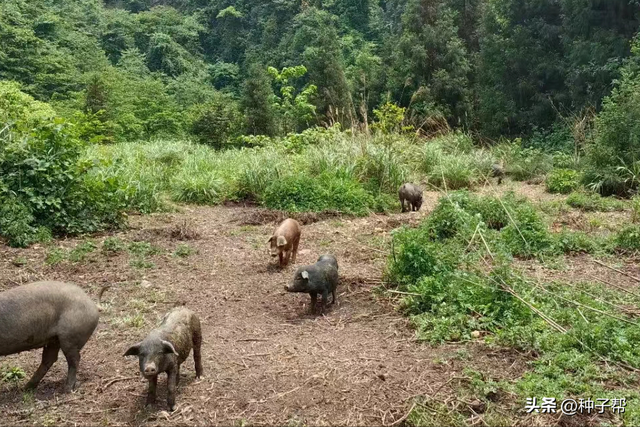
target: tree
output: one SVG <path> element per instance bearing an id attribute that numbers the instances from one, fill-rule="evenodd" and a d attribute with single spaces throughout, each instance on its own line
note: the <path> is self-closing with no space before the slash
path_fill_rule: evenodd
<path id="1" fill-rule="evenodd" d="M 253 63 L 249 65 L 248 76 L 243 86 L 242 103 L 242 109 L 244 113 L 248 133 L 255 135 L 264 135 L 273 136 L 276 132 L 275 115 L 273 109 L 274 94 L 271 86 L 271 82 L 265 70 L 265 67 L 258 63 Z"/>

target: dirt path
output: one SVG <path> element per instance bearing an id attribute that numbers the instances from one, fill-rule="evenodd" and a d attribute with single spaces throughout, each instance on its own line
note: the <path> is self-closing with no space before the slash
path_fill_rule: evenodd
<path id="1" fill-rule="evenodd" d="M 37 247 L 26 250 L 0 248 L 0 290 L 36 279 L 68 280 L 79 284 L 95 296 L 101 284 L 113 284 L 103 299 L 104 309 L 98 329 L 83 351 L 77 392 L 71 395 L 61 394 L 67 366 L 62 357 L 42 382 L 35 395 L 23 394 L 20 383 L 0 383 L 0 413 L 4 413 L 1 424 L 156 425 L 390 425 L 408 412 L 413 396 L 432 394 L 463 368 L 456 363 L 435 363 L 452 355 L 456 346 L 432 347 L 417 343 L 405 317 L 395 312 L 390 301 L 377 297 L 374 289 L 385 264 L 390 230 L 404 223 L 416 223 L 429 211 L 438 195 L 432 194 L 422 212 L 355 219 L 334 218 L 304 225 L 297 266 L 314 262 L 321 253 L 334 253 L 339 260 L 341 280 L 337 303 L 323 316 L 308 315 L 308 294 L 286 294 L 282 286 L 291 279 L 295 266 L 279 271 L 268 256 L 266 242 L 274 226 L 260 209 L 235 207 L 187 208 L 181 213 L 131 218 L 132 229 L 114 235 L 126 242 L 145 241 L 161 250 L 147 259 L 155 264 L 152 268 L 140 268 L 126 251 L 110 257 L 97 250 L 81 262 L 63 262 L 49 267 L 44 261 L 51 249 Z M 177 411 L 168 415 L 165 402 L 166 380 L 161 376 L 157 406 L 144 410 L 146 383 L 139 378 L 137 359 L 121 357 L 127 348 L 145 335 L 168 309 L 183 302 L 199 314 L 203 322 L 205 379 L 195 382 L 192 357 L 185 362 L 177 397 Z M 0 366 L 20 366 L 29 377 L 39 363 L 40 351 L 0 358 Z M 197 239 L 181 241 L 171 237 L 187 220 L 200 233 Z M 172 255 L 181 243 L 198 251 L 185 259 Z M 513 368 L 513 362 L 497 355 L 491 363 Z M 55 243 L 68 248 L 78 245 L 80 239 Z M 104 236 L 92 239 L 100 248 Z M 265 222 L 259 225 L 242 225 L 248 222 Z"/>

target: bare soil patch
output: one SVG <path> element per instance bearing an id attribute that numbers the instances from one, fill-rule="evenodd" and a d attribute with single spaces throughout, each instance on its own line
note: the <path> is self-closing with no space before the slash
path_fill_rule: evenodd
<path id="1" fill-rule="evenodd" d="M 126 231 L 90 238 L 98 248 L 79 262 L 64 261 L 49 265 L 51 252 L 56 249 L 68 252 L 87 239 L 63 240 L 22 250 L 0 247 L 0 291 L 33 280 L 49 279 L 76 282 L 96 298 L 101 286 L 110 285 L 102 300 L 103 310 L 98 328 L 82 353 L 78 390 L 70 395 L 62 393 L 67 368 L 63 357 L 53 366 L 33 396 L 20 389 L 39 364 L 40 350 L 1 358 L 0 365 L 24 368 L 27 378 L 17 383 L 0 383 L 0 410 L 3 424 L 154 425 L 226 425 L 247 423 L 254 425 L 371 425 L 390 424 L 407 413 L 414 397 L 430 394 L 471 362 L 451 362 L 456 346 L 431 347 L 417 342 L 406 318 L 395 312 L 393 303 L 374 292 L 385 266 L 391 230 L 403 224 L 414 225 L 429 212 L 437 199 L 437 193 L 425 194 L 425 204 L 421 212 L 354 218 L 332 217 L 305 222 L 297 264 L 280 270 L 269 257 L 265 241 L 280 218 L 255 207 L 184 208 L 182 212 L 131 218 L 131 227 Z M 156 325 L 165 311 L 183 303 L 200 314 L 204 333 L 203 348 L 205 379 L 196 382 L 192 358 L 185 363 L 177 396 L 178 408 L 173 414 L 166 412 L 166 380 L 161 376 L 157 406 L 144 408 L 147 383 L 139 377 L 137 359 L 125 359 L 122 354 Z M 339 260 L 341 280 L 337 304 L 320 317 L 308 314 L 309 295 L 286 293 L 283 288 L 297 266 L 314 262 L 321 253 L 334 253 Z M 109 254 L 101 252 L 102 240 L 116 237 L 127 245 L 145 243 L 154 251 L 141 262 L 126 250 Z M 513 360 L 478 353 L 473 364 L 491 357 L 491 367 L 503 366 L 502 373 L 514 365 Z M 180 245 L 187 245 L 194 253 L 183 258 L 174 254 Z"/>

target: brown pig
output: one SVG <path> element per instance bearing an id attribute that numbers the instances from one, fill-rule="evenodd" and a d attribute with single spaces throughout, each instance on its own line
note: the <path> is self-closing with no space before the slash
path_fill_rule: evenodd
<path id="1" fill-rule="evenodd" d="M 268 241 L 270 244 L 270 252 L 272 257 L 279 256 L 279 264 L 281 268 L 285 266 L 290 262 L 295 263 L 301 232 L 301 228 L 298 222 L 294 219 L 288 218 L 280 224 Z"/>

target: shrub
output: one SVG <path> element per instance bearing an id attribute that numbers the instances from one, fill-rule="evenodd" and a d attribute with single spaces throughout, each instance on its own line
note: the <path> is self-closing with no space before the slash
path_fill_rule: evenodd
<path id="1" fill-rule="evenodd" d="M 554 169 L 547 177 L 545 183 L 548 192 L 553 193 L 567 194 L 578 188 L 580 184 L 580 176 L 577 171 L 569 169 Z"/>
<path id="2" fill-rule="evenodd" d="M 637 188 L 639 183 L 638 176 L 640 165 L 637 160 L 640 156 L 640 80 L 638 74 L 637 60 L 640 55 L 640 38 L 636 37 L 632 45 L 632 57 L 621 70 L 621 76 L 611 94 L 603 100 L 603 106 L 595 121 L 595 136 L 593 142 L 586 147 L 586 161 L 585 183 L 595 190 L 604 195 L 613 195 L 626 196 Z"/>
<path id="3" fill-rule="evenodd" d="M 617 248 L 624 250 L 632 251 L 636 251 L 640 250 L 640 226 L 636 225 L 629 225 L 618 232 L 615 237 L 615 243 Z"/>
<path id="4" fill-rule="evenodd" d="M 25 130 L 29 130 L 40 123 L 51 119 L 55 116 L 55 112 L 49 104 L 34 100 L 34 98 L 20 90 L 20 84 L 10 81 L 0 81 L 0 124 L 14 124 Z"/>
<path id="5" fill-rule="evenodd" d="M 91 232 L 121 225 L 124 221 L 124 203 L 119 192 L 120 185 L 117 178 L 103 180 L 96 177 L 93 164 L 80 159 L 84 146 L 74 135 L 71 127 L 58 118 L 39 125 L 26 134 L 6 130 L 0 137 L 0 199 L 6 207 L 0 232 L 8 238 L 11 244 L 22 246 L 34 241 L 35 234 L 45 235 L 40 227 L 45 227 L 56 234 Z"/>
<path id="6" fill-rule="evenodd" d="M 525 181 L 545 174 L 551 170 L 553 162 L 552 156 L 544 152 L 540 149 L 531 147 L 523 148 L 520 139 L 516 139 L 511 144 L 500 144 L 493 149 L 504 161 L 506 174 L 518 181 Z"/>
<path id="7" fill-rule="evenodd" d="M 560 253 L 570 254 L 585 253 L 593 254 L 602 249 L 606 246 L 606 242 L 603 242 L 602 239 L 597 239 L 586 233 L 582 232 L 568 231 L 564 230 L 561 232 L 553 235 L 555 242 L 555 246 Z"/>
<path id="8" fill-rule="evenodd" d="M 269 208 L 293 212 L 309 211 L 313 212 L 334 211 L 357 215 L 366 215 L 369 211 L 374 202 L 373 197 L 362 188 L 357 182 L 345 177 L 339 177 L 332 175 L 325 174 L 315 178 L 305 175 L 285 176 L 273 182 L 266 188 L 262 197 L 263 204 Z"/>
<path id="9" fill-rule="evenodd" d="M 431 213 L 424 224 L 423 230 L 427 231 L 430 239 L 441 240 L 455 237 L 470 238 L 479 219 L 474 217 L 467 210 L 471 202 L 471 196 L 466 192 L 462 191 L 448 194 L 447 196 L 442 197 L 436 207 Z"/>
<path id="10" fill-rule="evenodd" d="M 525 258 L 540 255 L 552 248 L 552 239 L 547 227 L 533 206 L 529 204 L 520 204 L 516 210 L 510 212 L 514 221 L 502 229 L 500 236 L 505 246 L 511 254 Z"/>

